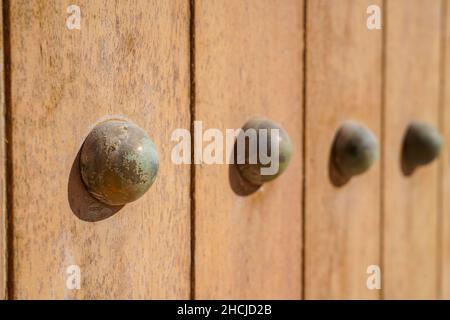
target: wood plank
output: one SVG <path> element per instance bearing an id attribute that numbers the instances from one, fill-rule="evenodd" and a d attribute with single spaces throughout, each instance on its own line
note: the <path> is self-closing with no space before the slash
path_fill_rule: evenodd
<path id="1" fill-rule="evenodd" d="M 291 0 L 280 1 L 270 0 L 197 0 L 195 4 L 195 100 L 195 119 L 203 121 L 203 128 L 234 129 L 240 128 L 250 118 L 260 114 L 281 124 L 288 132 L 294 146 L 294 153 L 287 171 L 276 180 L 265 185 L 255 193 L 248 196 L 239 196 L 232 190 L 229 177 L 230 165 L 196 165 L 195 185 L 196 220 L 195 273 L 195 297 L 199 299 L 268 299 L 297 299 L 301 297 L 302 247 L 302 101 L 303 1 Z"/>
<path id="2" fill-rule="evenodd" d="M 412 120 L 424 121 L 438 127 L 440 63 L 440 45 L 441 1 L 398 0 L 387 1 L 386 55 L 385 104 L 384 179 L 385 183 L 384 196 L 384 240 L 383 293 L 385 299 L 413 299 L 417 298 L 432 299 L 437 297 L 439 276 L 438 271 L 438 168 L 437 161 L 425 167 L 420 168 L 410 176 L 405 176 L 402 172 L 400 162 L 403 138 L 407 127 Z"/>
<path id="3" fill-rule="evenodd" d="M 380 265 L 380 162 L 378 161 L 364 174 L 353 178 L 345 185 L 337 187 L 331 183 L 328 170 L 331 149 L 337 128 L 346 120 L 356 120 L 380 137 L 381 93 L 382 32 L 378 30 L 370 30 L 366 27 L 367 9 L 368 5 L 377 5 L 382 8 L 381 1 L 366 0 L 344 1 L 319 0 L 308 2 L 307 9 L 306 145 L 305 244 L 305 299 L 378 299 L 379 290 L 369 290 L 366 285 L 368 275 L 366 272 L 369 265 Z"/>
<path id="4" fill-rule="evenodd" d="M 10 1 L 11 37 L 11 77 L 14 193 L 13 210 L 13 299 L 39 298 L 93 298 L 97 299 L 134 298 L 190 298 L 190 168 L 171 163 L 171 132 L 177 128 L 189 128 L 189 3 L 183 0 L 163 1 L 134 0 L 113 2 L 104 0 L 76 1 L 81 9 L 81 30 L 66 29 L 67 8 L 74 1 Z M 85 137 L 96 122 L 114 115 L 124 115 L 147 131 L 156 144 L 160 157 L 160 170 L 156 182 L 144 197 L 124 207 L 113 216 L 97 222 L 82 221 L 75 213 L 90 205 L 79 182 L 79 174 L 75 159 Z M 69 290 L 66 285 L 67 267 L 74 264 L 81 268 L 81 290 Z"/>
<path id="5" fill-rule="evenodd" d="M 5 100 L 4 71 L 5 73 L 4 64 L 4 47 L 3 34 L 4 26 L 3 11 L 0 9 L 0 88 L 0 300 L 3 300 L 7 298 L 7 190 L 6 161 L 7 154 L 6 149 L 7 142 L 6 138 L 5 117 L 6 113 Z M 0 1 L 0 8 L 3 8 L 3 1 Z"/>
<path id="6" fill-rule="evenodd" d="M 441 256 L 441 271 L 440 298 L 446 299 L 450 299 L 450 198 L 447 196 L 450 191 L 450 150 L 444 145 L 439 165 L 441 170 L 440 181 L 441 193 L 440 197 L 441 203 L 440 229 L 441 233 L 441 249 L 439 253 Z M 443 65 L 441 71 L 441 85 L 442 93 L 440 125 L 443 133 L 444 141 L 450 141 L 450 3 L 446 0 L 443 3 L 443 11 L 442 32 L 442 42 L 441 47 L 442 51 Z"/>

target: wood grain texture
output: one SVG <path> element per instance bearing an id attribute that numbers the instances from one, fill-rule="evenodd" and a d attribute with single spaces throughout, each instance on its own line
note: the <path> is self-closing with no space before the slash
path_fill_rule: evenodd
<path id="1" fill-rule="evenodd" d="M 81 30 L 69 30 L 65 27 L 68 7 L 74 1 L 10 1 L 11 77 L 13 148 L 14 199 L 13 204 L 13 299 L 38 298 L 88 298 L 92 299 L 139 298 L 189 298 L 190 286 L 190 166 L 175 165 L 170 161 L 172 131 L 177 128 L 189 128 L 189 3 L 183 0 L 159 1 L 138 0 L 120 1 L 76 1 L 81 9 Z M 156 144 L 160 157 L 160 170 L 155 184 L 141 199 L 127 205 L 110 218 L 96 222 L 84 222 L 75 215 L 80 209 L 99 210 L 94 201 L 91 205 L 75 180 L 80 177 L 75 160 L 82 143 L 94 124 L 100 119 L 117 114 L 124 115 L 147 131 Z M 66 268 L 73 263 L 81 268 L 81 290 L 68 290 L 66 286 Z"/>
<path id="2" fill-rule="evenodd" d="M 450 4 L 448 0 L 443 1 L 443 11 L 442 32 L 443 30 L 441 49 L 443 61 L 441 72 L 441 86 L 442 90 L 441 94 L 441 110 L 440 125 L 445 143 L 442 152 L 440 163 L 442 172 L 440 181 L 441 185 L 441 212 L 440 229 L 442 238 L 440 254 L 442 259 L 441 266 L 440 298 L 446 299 L 450 299 L 450 197 L 447 196 L 450 194 L 450 150 L 447 143 L 450 141 Z"/>
<path id="3" fill-rule="evenodd" d="M 328 0 L 308 1 L 307 10 L 306 144 L 305 231 L 305 299 L 375 299 L 379 297 L 379 290 L 368 290 L 366 283 L 368 266 L 380 264 L 380 162 L 378 161 L 364 174 L 353 178 L 344 186 L 336 187 L 330 182 L 329 169 L 330 153 L 336 131 L 345 120 L 356 120 L 380 137 L 381 99 L 381 77 L 382 33 L 378 30 L 368 30 L 366 26 L 367 8 L 371 3 L 381 7 L 381 1 L 364 0 L 350 1 Z"/>
<path id="4" fill-rule="evenodd" d="M 294 146 L 294 154 L 287 171 L 274 182 L 268 183 L 255 193 L 248 196 L 238 196 L 230 185 L 230 165 L 197 165 L 195 179 L 196 222 L 195 251 L 195 298 L 200 299 L 268 299 L 297 299 L 301 297 L 302 247 L 302 101 L 303 1 L 291 0 L 278 1 L 272 0 L 196 0 L 195 5 L 195 45 L 196 119 L 203 121 L 203 128 L 234 129 L 241 128 L 249 118 L 259 115 L 267 117 L 281 124 L 288 131 Z"/>
<path id="5" fill-rule="evenodd" d="M 6 190 L 7 186 L 6 165 L 6 156 L 7 158 L 6 147 L 7 143 L 6 136 L 5 119 L 6 109 L 5 105 L 4 66 L 4 49 L 3 32 L 4 28 L 3 11 L 0 9 L 0 301 L 7 298 L 7 194 Z M 0 1 L 0 8 L 4 7 L 3 6 L 3 1 Z"/>
<path id="6" fill-rule="evenodd" d="M 414 120 L 424 121 L 438 127 L 440 60 L 440 45 L 441 1 L 398 0 L 387 2 L 386 56 L 385 101 L 384 182 L 384 240 L 383 293 L 385 299 L 412 299 L 419 298 L 432 299 L 438 296 L 438 227 L 437 223 L 438 211 L 438 168 L 437 161 L 425 167 L 420 168 L 410 176 L 405 176 L 402 172 L 400 159 L 405 131 L 410 122 Z"/>

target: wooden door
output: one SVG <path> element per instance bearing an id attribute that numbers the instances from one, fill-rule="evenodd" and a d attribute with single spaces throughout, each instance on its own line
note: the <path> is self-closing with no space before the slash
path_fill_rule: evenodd
<path id="1" fill-rule="evenodd" d="M 12 231 L 11 247 L 10 299 L 43 298 L 190 298 L 190 171 L 188 166 L 176 166 L 170 160 L 170 133 L 177 128 L 189 128 L 189 7 L 187 1 L 76 1 L 81 10 L 81 29 L 68 30 L 65 25 L 68 7 L 72 1 L 9 1 L 7 5 L 10 53 L 8 60 L 10 64 L 9 89 L 12 133 L 11 150 L 12 199 L 10 215 Z M 110 218 L 95 222 L 85 221 L 78 216 L 89 218 L 89 210 L 108 210 L 91 201 L 81 186 L 76 158 L 85 137 L 96 122 L 115 116 L 126 117 L 147 131 L 157 145 L 161 165 L 157 181 L 143 198 L 127 205 Z M 66 286 L 67 268 L 72 265 L 80 266 L 82 290 L 68 290 Z"/>
<path id="2" fill-rule="evenodd" d="M 282 125 L 290 135 L 295 149 L 288 170 L 275 181 L 264 186 L 251 195 L 241 196 L 232 166 L 216 165 L 198 165 L 195 169 L 195 298 L 201 299 L 242 298 L 282 298 L 297 299 L 301 297 L 302 282 L 302 124 L 303 62 L 302 58 L 303 42 L 303 2 L 296 0 L 275 1 L 271 0 L 196 1 L 195 10 L 195 119 L 203 121 L 204 128 L 237 129 L 242 127 L 246 121 L 255 116 L 265 116 Z"/>
<path id="3" fill-rule="evenodd" d="M 383 251 L 384 299 L 400 299 L 417 298 L 434 299 L 438 297 L 439 275 L 439 257 L 438 252 L 440 244 L 438 224 L 439 174 L 437 162 L 418 169 L 407 177 L 401 170 L 401 153 L 403 140 L 407 127 L 411 121 L 422 121 L 439 128 L 439 110 L 441 55 L 441 31 L 442 1 L 401 0 L 387 2 L 386 13 L 385 83 L 384 98 L 385 102 L 384 113 L 384 137 L 383 216 L 384 226 Z"/>
<path id="4" fill-rule="evenodd" d="M 450 137 L 450 0 L 76 0 L 5 0 L 0 3 L 0 173 L 0 299 L 131 299 L 351 299 L 450 298 L 450 201 L 450 155 L 448 144 Z M 91 129 L 100 122 L 112 118 L 126 119 L 142 127 L 155 142 L 161 161 L 157 181 L 143 197 L 121 208 L 107 207 L 88 194 L 81 180 L 78 163 L 80 148 Z M 213 127 L 223 133 L 225 151 L 230 150 L 225 129 L 238 129 L 254 116 L 264 116 L 282 125 L 290 136 L 295 151 L 285 174 L 256 190 L 245 190 L 234 165 L 225 164 L 176 164 L 171 160 L 174 129 L 185 129 L 191 132 L 192 152 L 202 152 L 208 143 L 202 133 Z M 347 120 L 355 120 L 375 134 L 381 151 L 379 160 L 366 172 L 337 187 L 330 177 L 331 150 L 337 129 Z M 407 175 L 400 168 L 404 134 L 411 121 L 424 121 L 439 129 L 445 141 L 440 159 Z M 368 287 L 367 281 L 373 266 L 381 269 L 381 290 Z M 381 28 L 368 28 L 369 7 L 381 9 Z M 80 268 L 81 288 L 74 290 L 66 285 L 74 266 Z M 68 17 L 80 9 L 80 27 L 68 27 Z"/>
<path id="5" fill-rule="evenodd" d="M 306 109 L 305 151 L 306 155 L 305 176 L 305 299 L 340 298 L 378 298 L 379 294 L 378 290 L 369 290 L 366 285 L 368 266 L 380 264 L 380 165 L 379 161 L 364 175 L 354 177 L 346 185 L 335 187 L 330 180 L 329 164 L 331 148 L 337 130 L 345 120 L 354 120 L 368 128 L 379 137 L 381 129 L 381 91 L 382 33 L 378 30 L 369 30 L 366 26 L 366 8 L 372 4 L 381 5 L 381 1 L 309 1 L 307 6 Z"/>

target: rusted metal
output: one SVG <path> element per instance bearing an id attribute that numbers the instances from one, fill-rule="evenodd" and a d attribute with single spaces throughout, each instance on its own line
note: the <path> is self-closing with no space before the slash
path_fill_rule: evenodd
<path id="1" fill-rule="evenodd" d="M 159 160 L 155 145 L 146 133 L 136 125 L 123 120 L 110 120 L 97 125 L 90 133 L 83 144 L 80 156 L 80 166 L 82 179 L 88 190 L 95 198 L 109 205 L 122 205 L 137 200 L 148 190 L 155 180 L 159 166 Z"/>

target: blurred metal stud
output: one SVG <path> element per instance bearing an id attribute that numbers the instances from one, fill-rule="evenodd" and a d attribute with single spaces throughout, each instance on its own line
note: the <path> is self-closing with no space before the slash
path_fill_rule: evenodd
<path id="1" fill-rule="evenodd" d="M 370 130 L 356 122 L 350 121 L 346 121 L 339 129 L 336 135 L 332 149 L 331 161 L 333 166 L 344 179 L 348 179 L 354 176 L 359 175 L 367 171 L 377 159 L 379 155 L 379 149 L 377 140 L 375 136 Z"/>
<path id="2" fill-rule="evenodd" d="M 414 122 L 409 125 L 403 142 L 402 159 L 403 170 L 407 174 L 412 173 L 416 167 L 428 164 L 438 157 L 442 148 L 443 140 L 437 129 L 427 123 L 419 122 Z"/>
<path id="3" fill-rule="evenodd" d="M 291 158 L 293 148 L 288 133 L 278 124 L 268 119 L 257 117 L 250 120 L 243 126 L 241 134 L 237 140 L 242 139 L 246 135 L 250 138 L 245 140 L 245 152 L 235 147 L 237 167 L 241 176 L 247 181 L 254 185 L 258 186 L 273 180 L 282 174 L 287 168 Z M 254 137 L 253 142 L 253 148 L 250 144 L 251 137 Z M 276 168 L 275 172 L 271 172 L 270 168 Z M 268 159 L 262 159 L 266 154 Z M 254 135 L 250 134 L 253 130 Z M 274 151 L 271 147 L 275 147 Z"/>

